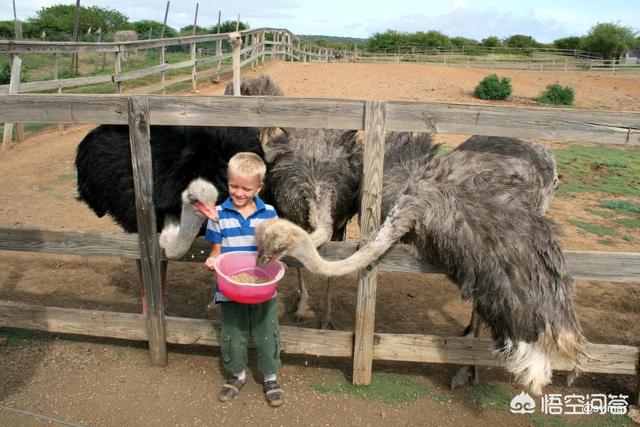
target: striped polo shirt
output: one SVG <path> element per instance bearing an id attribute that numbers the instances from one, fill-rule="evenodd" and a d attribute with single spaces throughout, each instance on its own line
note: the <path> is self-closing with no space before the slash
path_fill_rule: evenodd
<path id="1" fill-rule="evenodd" d="M 208 219 L 205 236 L 205 240 L 221 245 L 221 253 L 236 251 L 257 251 L 257 242 L 255 238 L 255 227 L 261 222 L 267 219 L 277 217 L 277 214 L 273 206 L 264 203 L 262 199 L 255 195 L 254 200 L 257 209 L 245 219 L 233 206 L 231 198 L 227 198 L 221 205 L 217 206 L 217 210 L 219 218 L 217 222 Z M 230 301 L 224 295 L 216 291 L 215 302 Z"/>

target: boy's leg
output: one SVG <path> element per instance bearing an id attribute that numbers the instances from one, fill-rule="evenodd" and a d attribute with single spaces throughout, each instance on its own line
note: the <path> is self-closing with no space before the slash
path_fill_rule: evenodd
<path id="1" fill-rule="evenodd" d="M 277 306 L 276 299 L 274 298 L 261 304 L 252 305 L 250 311 L 251 325 L 252 335 L 256 345 L 257 351 L 257 369 L 264 375 L 276 374 L 281 364 L 280 358 L 281 342 L 277 311 Z"/>
<path id="2" fill-rule="evenodd" d="M 284 401 L 284 393 L 280 385 L 277 380 L 276 374 L 281 363 L 280 358 L 281 341 L 278 320 L 276 299 L 272 299 L 264 303 L 252 307 L 250 311 L 252 333 L 257 349 L 257 359 L 258 370 L 264 375 L 264 381 L 263 388 L 267 402 L 270 406 L 277 407 L 282 405 Z"/>
<path id="3" fill-rule="evenodd" d="M 247 305 L 230 301 L 221 303 L 221 355 L 223 359 L 223 365 L 226 370 L 231 373 L 235 373 L 243 371 L 246 367 L 248 358 L 247 353 L 247 345 L 250 335 L 249 312 Z"/>

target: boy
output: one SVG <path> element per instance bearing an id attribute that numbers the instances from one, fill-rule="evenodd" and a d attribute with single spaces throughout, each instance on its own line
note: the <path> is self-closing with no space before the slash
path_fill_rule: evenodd
<path id="1" fill-rule="evenodd" d="M 224 368 L 232 375 L 221 388 L 218 395 L 219 400 L 225 402 L 235 397 L 246 383 L 247 346 L 249 339 L 253 337 L 257 350 L 257 367 L 264 377 L 263 389 L 267 403 L 274 407 L 281 406 L 284 401 L 284 393 L 277 380 L 276 374 L 280 364 L 280 335 L 275 296 L 262 304 L 244 304 L 231 301 L 216 289 L 215 302 L 221 304 L 221 352 Z M 209 219 L 205 236 L 206 240 L 213 242 L 213 248 L 205 263 L 207 269 L 214 271 L 213 262 L 219 254 L 231 251 L 257 251 L 257 245 L 254 235 L 254 229 L 258 222 L 278 215 L 273 207 L 264 203 L 257 195 L 262 188 L 266 170 L 266 166 L 260 157 L 253 153 L 243 152 L 235 155 L 230 160 L 228 166 L 228 187 L 229 197 L 216 209 L 219 217 L 217 222 Z"/>

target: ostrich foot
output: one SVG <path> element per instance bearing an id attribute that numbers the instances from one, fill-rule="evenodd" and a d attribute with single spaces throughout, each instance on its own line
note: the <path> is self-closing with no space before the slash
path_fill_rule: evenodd
<path id="1" fill-rule="evenodd" d="M 320 325 L 320 328 L 324 330 L 337 330 L 336 324 L 331 313 L 327 312 L 324 317 Z"/>
<path id="2" fill-rule="evenodd" d="M 452 378 L 450 382 L 451 391 L 458 387 L 463 386 L 470 383 L 473 385 L 479 384 L 479 374 L 477 366 L 464 366 L 460 368 Z"/>
<path id="3" fill-rule="evenodd" d="M 471 384 L 476 385 L 480 383 L 479 372 L 479 368 L 476 366 L 462 366 L 452 378 L 450 384 L 451 389 L 471 383 Z M 482 321 L 474 308 L 470 322 L 462 335 L 466 338 L 476 338 L 480 336 L 482 325 Z"/>
<path id="4" fill-rule="evenodd" d="M 308 304 L 304 303 L 303 304 L 302 297 L 298 303 L 298 307 L 296 311 L 294 316 L 296 320 L 300 321 L 301 320 L 306 320 L 316 318 L 316 314 L 313 310 L 309 308 Z"/>

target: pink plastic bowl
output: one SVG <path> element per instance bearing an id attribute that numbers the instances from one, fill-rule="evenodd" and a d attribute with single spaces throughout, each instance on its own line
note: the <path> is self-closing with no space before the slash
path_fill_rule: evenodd
<path id="1" fill-rule="evenodd" d="M 270 299 L 273 295 L 276 289 L 277 284 L 282 278 L 285 272 L 285 265 L 279 261 L 275 261 L 264 267 L 260 267 L 256 266 L 256 262 L 257 252 L 252 252 L 238 251 L 236 252 L 229 252 L 219 255 L 214 262 L 214 267 L 218 275 L 217 281 L 218 285 L 218 290 L 225 296 L 233 301 L 248 304 L 256 304 L 264 302 Z M 235 281 L 229 277 L 241 273 L 245 273 L 264 278 L 269 279 L 269 282 L 258 284 L 249 284 Z"/>

